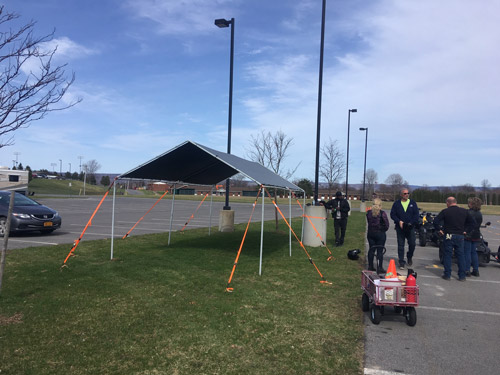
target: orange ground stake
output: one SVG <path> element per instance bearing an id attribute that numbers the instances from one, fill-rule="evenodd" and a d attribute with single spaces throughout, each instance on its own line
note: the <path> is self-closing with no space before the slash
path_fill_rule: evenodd
<path id="1" fill-rule="evenodd" d="M 317 266 L 316 265 L 307 251 L 307 250 L 296 234 L 293 230 L 291 226 L 288 222 L 276 203 L 272 197 L 267 190 L 267 189 L 264 188 L 267 194 L 272 201 L 273 204 L 282 217 L 285 222 L 295 237 L 306 254 L 310 262 L 315 268 L 319 275 L 320 275 L 321 279 L 320 283 L 327 284 L 333 284 L 330 282 L 326 281 L 324 277 Z"/>
<path id="2" fill-rule="evenodd" d="M 183 231 L 186 227 L 192 218 L 194 218 L 194 216 L 198 210 L 201 206 L 202 204 L 209 194 L 210 193 L 206 193 L 206 194 L 202 200 L 197 207 L 195 211 L 190 217 L 183 227 L 180 232 L 182 233 Z"/>
<path id="3" fill-rule="evenodd" d="M 108 188 L 106 192 L 99 203 L 92 215 L 87 224 L 80 235 L 78 239 L 74 242 L 73 246 L 64 261 L 63 266 L 76 249 L 88 227 L 92 225 L 92 220 L 96 214 L 107 196 L 108 195 L 111 188 L 114 184 L 116 180 L 116 178 L 115 178 Z"/>
<path id="4" fill-rule="evenodd" d="M 258 191 L 256 199 L 253 205 L 253 208 L 249 219 L 247 225 L 246 229 L 237 254 L 227 285 L 226 290 L 228 292 L 232 292 L 234 288 L 230 288 L 229 286 L 232 280 L 242 249 L 247 233 L 253 214 L 254 213 L 257 202 L 258 201 L 260 192 L 261 192 L 262 186 L 261 186 Z"/>
<path id="5" fill-rule="evenodd" d="M 135 224 L 134 225 L 122 238 L 124 240 L 139 223 L 141 221 L 142 221 L 145 216 L 155 207 L 157 203 L 161 201 L 163 198 L 168 192 L 169 191 L 165 191 L 165 192 L 153 205 Z"/>

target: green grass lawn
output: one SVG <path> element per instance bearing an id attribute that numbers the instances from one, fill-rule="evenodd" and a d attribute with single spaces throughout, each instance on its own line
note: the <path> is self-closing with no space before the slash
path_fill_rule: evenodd
<path id="1" fill-rule="evenodd" d="M 287 229 L 283 223 L 276 233 L 273 221 L 266 223 L 264 238 L 263 275 L 258 275 L 260 224 L 251 224 L 232 283 L 233 293 L 224 291 L 246 226 L 237 224 L 235 233 L 222 233 L 200 229 L 172 234 L 171 246 L 167 246 L 168 233 L 133 237 L 115 241 L 114 260 L 109 260 L 109 240 L 82 242 L 65 268 L 60 267 L 72 245 L 11 250 L 7 255 L 3 287 L 0 297 L 0 374 L 361 374 L 363 366 L 363 328 L 360 304 L 360 277 L 361 261 L 348 261 L 346 254 L 350 248 L 364 248 L 365 216 L 356 212 L 349 218 L 347 243 L 341 248 L 333 248 L 333 223 L 329 221 L 328 243 L 336 259 L 327 262 L 328 252 L 325 248 L 308 248 L 312 258 L 331 286 L 320 283 L 320 276 L 294 239 L 291 258 L 289 254 Z M 299 234 L 300 223 L 298 219 L 293 225 Z"/>

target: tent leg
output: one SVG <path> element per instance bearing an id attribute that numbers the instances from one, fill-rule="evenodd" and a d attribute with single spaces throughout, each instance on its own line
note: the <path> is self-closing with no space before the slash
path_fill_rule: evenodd
<path id="1" fill-rule="evenodd" d="M 211 191 L 211 200 L 210 204 L 209 219 L 209 231 L 208 233 L 210 237 L 211 231 L 211 225 L 212 215 L 213 197 L 213 186 L 212 184 Z"/>
<path id="2" fill-rule="evenodd" d="M 261 230 L 261 234 L 260 251 L 259 270 L 259 277 L 262 273 L 262 268 L 263 248 L 263 242 L 264 222 L 264 210 L 265 194 L 265 190 L 263 187 L 262 192 L 262 211 Z"/>
<path id="3" fill-rule="evenodd" d="M 169 232 L 168 242 L 168 246 L 170 245 L 171 237 L 172 226 L 173 220 L 174 207 L 175 199 L 176 186 L 174 183 L 174 189 L 172 202 L 170 219 Z"/>
<path id="4" fill-rule="evenodd" d="M 290 258 L 292 255 L 292 232 L 291 228 L 292 222 L 292 214 L 291 195 L 291 190 L 289 190 L 289 221 L 290 225 L 289 232 L 289 252 Z"/>
<path id="5" fill-rule="evenodd" d="M 302 225 L 301 238 L 301 242 L 303 242 L 304 230 L 304 224 L 305 216 L 304 218 L 305 212 L 306 200 L 305 196 L 305 192 L 304 191 L 304 196 L 302 208 Z"/>
<path id="6" fill-rule="evenodd" d="M 111 233 L 111 246 L 110 257 L 111 261 L 113 259 L 114 247 L 114 234 L 115 214 L 115 206 L 116 188 L 116 184 L 114 184 L 113 187 L 113 191 L 112 210 L 112 214 Z"/>

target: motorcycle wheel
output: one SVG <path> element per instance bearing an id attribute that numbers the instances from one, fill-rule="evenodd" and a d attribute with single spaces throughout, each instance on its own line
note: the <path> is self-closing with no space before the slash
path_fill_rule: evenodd
<path id="1" fill-rule="evenodd" d="M 424 228 L 420 228 L 418 235 L 419 235 L 419 244 L 421 247 L 425 247 L 426 245 L 427 240 L 426 237 L 426 232 Z"/>

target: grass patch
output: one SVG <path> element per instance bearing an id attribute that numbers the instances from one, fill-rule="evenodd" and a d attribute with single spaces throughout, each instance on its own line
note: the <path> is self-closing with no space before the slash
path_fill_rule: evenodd
<path id="1" fill-rule="evenodd" d="M 82 242 L 66 268 L 59 269 L 71 246 L 42 247 L 17 250 L 8 253 L 0 304 L 0 373 L 5 374 L 338 374 L 362 374 L 363 344 L 362 312 L 359 306 L 361 262 L 347 260 L 347 249 L 364 248 L 365 215 L 354 212 L 349 220 L 346 243 L 342 248 L 333 248 L 333 223 L 328 221 L 328 243 L 336 259 L 327 263 L 326 248 L 308 248 L 317 266 L 332 285 L 321 285 L 319 276 L 295 240 L 289 257 L 287 228 L 283 224 L 276 233 L 273 221 L 266 223 L 264 238 L 263 276 L 258 275 L 260 224 L 251 225 L 233 280 L 234 293 L 224 292 L 245 227 L 237 224 L 235 233 L 207 233 L 207 229 L 188 230 L 184 234 L 172 233 L 171 246 L 167 246 L 168 233 L 132 237 L 115 241 L 115 260 L 109 261 L 109 240 Z M 298 220 L 293 223 L 299 234 Z"/>

